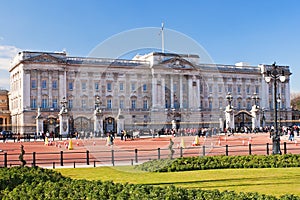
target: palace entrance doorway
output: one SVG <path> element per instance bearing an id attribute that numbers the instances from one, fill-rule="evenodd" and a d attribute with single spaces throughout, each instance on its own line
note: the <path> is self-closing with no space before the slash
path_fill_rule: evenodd
<path id="1" fill-rule="evenodd" d="M 247 127 L 247 130 L 251 130 L 252 124 L 252 117 L 251 113 L 245 110 L 242 110 L 240 111 L 236 114 L 234 116 L 235 126 L 238 130 L 236 131 L 241 132 L 245 132 L 245 127 Z"/>

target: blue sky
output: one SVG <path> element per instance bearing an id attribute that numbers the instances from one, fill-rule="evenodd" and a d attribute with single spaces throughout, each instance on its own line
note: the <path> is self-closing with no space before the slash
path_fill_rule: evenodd
<path id="1" fill-rule="evenodd" d="M 271 64 L 275 61 L 280 65 L 289 65 L 293 74 L 291 80 L 291 91 L 300 92 L 300 72 L 299 68 L 300 64 L 299 56 L 300 48 L 300 1 L 294 0 L 253 0 L 249 1 L 237 0 L 211 0 L 171 1 L 136 1 L 132 0 L 124 1 L 79 1 L 63 0 L 41 1 L 25 0 L 27 1 L 5 0 L 0 2 L 0 87 L 7 88 L 9 75 L 7 71 L 10 59 L 20 50 L 57 51 L 66 50 L 70 56 L 87 56 L 92 49 L 105 40 L 116 34 L 133 29 L 147 27 L 160 27 L 163 20 L 165 27 L 182 33 L 193 39 L 201 45 L 217 64 L 232 64 L 243 61 L 252 65 L 265 64 Z"/>

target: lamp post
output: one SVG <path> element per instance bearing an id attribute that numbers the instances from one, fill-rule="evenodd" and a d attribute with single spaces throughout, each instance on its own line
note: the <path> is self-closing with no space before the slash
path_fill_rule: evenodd
<path id="1" fill-rule="evenodd" d="M 232 108 L 231 105 L 233 98 L 230 92 L 226 95 L 226 99 L 228 100 L 230 110 Z"/>
<path id="2" fill-rule="evenodd" d="M 103 133 L 103 121 L 102 116 L 103 116 L 101 108 L 101 105 L 102 103 L 99 96 L 96 96 L 95 102 L 94 119 L 94 132 L 95 136 L 99 134 L 102 135 Z"/>
<path id="3" fill-rule="evenodd" d="M 261 111 L 262 111 L 262 114 L 261 125 L 264 130 L 265 122 L 265 117 L 264 112 L 265 114 L 265 108 L 263 107 Z"/>
<path id="4" fill-rule="evenodd" d="M 252 97 L 253 101 L 254 99 L 254 104 L 257 109 L 258 107 L 258 102 L 260 98 L 259 97 L 255 92 Z"/>
<path id="5" fill-rule="evenodd" d="M 226 127 L 226 131 L 230 131 L 230 132 L 234 130 L 234 117 L 232 105 L 233 97 L 230 92 L 226 96 L 226 98 L 228 102 L 228 106 L 226 106 L 225 111 Z"/>
<path id="6" fill-rule="evenodd" d="M 280 109 L 281 105 L 281 99 L 280 94 L 279 94 L 276 101 L 277 101 L 278 105 L 278 109 L 279 121 L 279 128 L 281 128 L 281 115 L 280 111 L 281 107 Z"/>
<path id="7" fill-rule="evenodd" d="M 252 98 L 254 101 L 254 105 L 253 105 L 251 110 L 252 120 L 252 131 L 256 132 L 260 126 L 259 115 L 259 109 L 258 102 L 260 98 L 259 97 L 255 92 L 252 97 Z"/>
<path id="8" fill-rule="evenodd" d="M 268 83 L 270 83 L 272 79 L 273 80 L 274 88 L 273 98 L 274 108 L 274 122 L 275 128 L 274 132 L 275 132 L 272 137 L 273 146 L 272 147 L 272 154 L 281 154 L 280 145 L 280 136 L 278 132 L 277 113 L 277 105 L 278 107 L 277 100 L 277 82 L 285 82 L 286 78 L 284 72 L 285 74 L 285 71 L 281 69 L 278 69 L 278 65 L 277 67 L 275 62 L 274 62 L 271 69 L 267 70 L 264 74 L 265 74 L 265 81 Z"/>

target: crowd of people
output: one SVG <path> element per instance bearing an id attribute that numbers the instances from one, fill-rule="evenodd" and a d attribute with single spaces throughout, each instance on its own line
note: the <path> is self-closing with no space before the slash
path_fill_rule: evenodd
<path id="1" fill-rule="evenodd" d="M 154 137 L 158 136 L 159 137 L 163 135 L 169 135 L 174 137 L 183 136 L 190 136 L 209 137 L 220 134 L 225 134 L 229 136 L 233 135 L 236 133 L 242 133 L 246 134 L 253 133 L 269 133 L 270 139 L 275 133 L 275 126 L 267 126 L 253 129 L 247 126 L 237 127 L 234 129 L 222 129 L 214 127 L 185 128 L 181 128 L 177 129 L 173 128 L 168 128 L 164 127 L 160 129 L 155 129 L 141 130 L 135 129 L 121 130 L 120 133 L 110 132 L 106 133 L 86 132 L 83 131 L 74 133 L 66 136 L 64 136 L 68 138 L 85 139 L 100 137 L 110 137 L 112 142 L 118 135 L 121 140 L 125 141 L 129 139 L 133 139 L 137 137 L 146 136 L 146 135 Z M 288 136 L 289 141 L 294 141 L 296 136 L 299 136 L 300 132 L 300 126 L 295 125 L 293 126 L 280 126 L 277 133 L 281 136 Z M 44 132 L 34 133 L 33 138 L 35 140 L 40 139 L 44 141 L 46 137 L 49 139 L 53 139 L 57 138 L 61 140 L 62 136 L 53 132 L 46 131 L 44 134 Z M 4 141 L 9 138 L 9 134 L 1 134 Z M 15 138 L 19 141 L 22 135 L 18 134 Z M 10 134 L 15 135 L 11 131 Z"/>

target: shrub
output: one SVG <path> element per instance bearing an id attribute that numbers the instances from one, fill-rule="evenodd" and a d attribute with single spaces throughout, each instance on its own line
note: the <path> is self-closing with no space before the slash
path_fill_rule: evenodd
<path id="1" fill-rule="evenodd" d="M 285 154 L 287 155 L 271 155 L 267 156 L 261 155 L 235 156 L 219 156 L 197 157 L 191 157 L 179 158 L 171 160 L 167 159 L 149 161 L 139 165 L 135 168 L 145 171 L 154 172 L 169 172 L 178 171 L 197 170 L 214 169 L 237 168 L 264 168 L 295 167 L 300 167 L 300 155 Z"/>
<path id="2" fill-rule="evenodd" d="M 16 183 L 12 183 L 5 186 L 1 185 L 0 198 L 4 200 L 13 199 L 114 199 L 119 200 L 127 199 L 131 200 L 140 199 L 154 199 L 158 200 L 165 199 L 179 200 L 202 199 L 217 200 L 221 199 L 226 200 L 239 199 L 276 200 L 279 198 L 269 195 L 263 195 L 256 193 L 236 193 L 232 191 L 205 190 L 197 189 L 191 189 L 179 188 L 174 186 L 162 187 L 138 184 L 127 184 L 115 183 L 111 181 L 107 181 L 103 182 L 99 181 L 74 180 L 64 177 L 59 173 L 49 170 L 38 168 L 31 168 L 27 167 L 21 168 L 13 167 L 15 168 L 0 168 L 0 174 L 5 176 L 0 176 L 1 183 L 9 177 L 20 178 Z M 299 200 L 300 197 L 292 195 L 285 195 L 278 199 L 294 200 Z"/>

